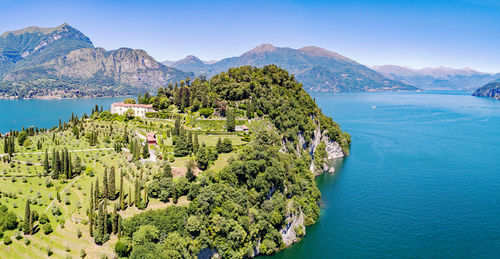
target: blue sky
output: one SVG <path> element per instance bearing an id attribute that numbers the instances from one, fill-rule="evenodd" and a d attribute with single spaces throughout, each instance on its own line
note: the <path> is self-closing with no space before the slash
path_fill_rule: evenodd
<path id="1" fill-rule="evenodd" d="M 366 0 L 312 1 L 145 1 L 46 1 L 0 0 L 0 32 L 31 26 L 53 27 L 67 22 L 91 38 L 95 46 L 111 49 L 126 47 L 143 49 L 159 61 L 179 59 L 191 54 L 207 60 L 236 56 L 262 43 L 270 43 L 276 46 L 286 46 L 296 48 L 312 45 L 329 49 L 367 65 L 397 64 L 418 68 L 432 66 L 469 67 L 488 72 L 500 72 L 500 1 L 486 0 L 430 1 L 370 1 Z"/>

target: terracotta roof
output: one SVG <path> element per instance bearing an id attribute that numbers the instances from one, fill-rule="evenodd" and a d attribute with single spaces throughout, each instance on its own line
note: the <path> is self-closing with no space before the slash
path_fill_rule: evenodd
<path id="1" fill-rule="evenodd" d="M 156 139 L 155 134 L 153 133 L 147 133 L 146 138 L 148 141 L 155 141 Z"/>
<path id="2" fill-rule="evenodd" d="M 135 107 L 146 108 L 150 108 L 154 107 L 152 105 L 138 104 L 133 104 L 117 103 L 113 103 L 112 106 L 116 106 L 129 107 Z"/>

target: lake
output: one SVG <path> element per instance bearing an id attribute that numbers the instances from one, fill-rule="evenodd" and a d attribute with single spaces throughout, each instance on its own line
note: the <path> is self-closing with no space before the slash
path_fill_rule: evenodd
<path id="1" fill-rule="evenodd" d="M 411 93 L 313 94 L 325 114 L 330 116 L 352 135 L 352 148 L 350 157 L 336 163 L 336 173 L 320 175 L 316 180 L 322 194 L 321 216 L 316 224 L 307 228 L 307 235 L 301 242 L 271 257 L 276 258 L 377 258 L 401 257 L 406 258 L 500 258 L 500 102 L 456 93 Z M 4 132 L 12 128 L 18 129 L 24 126 L 36 125 L 46 127 L 57 125 L 59 118 L 66 120 L 71 117 L 71 112 L 81 115 L 89 112 L 95 104 L 102 105 L 107 109 L 111 103 L 124 98 L 104 98 L 100 99 L 65 100 L 0 100 L 0 131 Z"/>
<path id="2" fill-rule="evenodd" d="M 0 132 L 5 133 L 11 129 L 16 130 L 20 130 L 24 127 L 35 126 L 46 128 L 50 128 L 58 125 L 60 119 L 66 121 L 71 117 L 72 111 L 80 117 L 85 113 L 90 115 L 92 108 L 97 104 L 100 108 L 101 104 L 105 110 L 109 109 L 112 103 L 122 101 L 127 97 L 116 97 L 114 98 L 77 99 L 42 100 L 33 99 L 27 100 L 8 100 L 0 99 Z"/>
<path id="3" fill-rule="evenodd" d="M 474 97 L 464 94 L 437 93 L 399 93 L 313 94 L 325 114 L 330 116 L 352 135 L 351 155 L 342 162 L 337 162 L 337 173 L 320 175 L 317 180 L 324 204 L 319 221 L 307 229 L 307 235 L 301 242 L 286 250 L 273 256 L 273 259 L 284 258 L 493 258 L 500 258 L 500 101 Z"/>

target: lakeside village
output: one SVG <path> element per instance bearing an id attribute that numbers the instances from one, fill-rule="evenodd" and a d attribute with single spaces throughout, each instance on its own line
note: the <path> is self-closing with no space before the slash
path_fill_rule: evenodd
<path id="1" fill-rule="evenodd" d="M 41 257 L 54 254 L 96 258 L 104 256 L 111 258 L 116 254 L 115 246 L 122 231 L 121 221 L 147 210 L 162 209 L 174 204 L 187 205 L 195 194 L 189 184 L 200 172 L 208 170 L 216 171 L 222 169 L 250 139 L 252 125 L 258 124 L 260 119 L 245 117 L 244 107 L 221 116 L 216 109 L 201 109 L 195 112 L 182 112 L 174 108 L 159 112 L 149 104 L 136 104 L 134 99 L 128 99 L 121 103 L 113 103 L 108 111 L 96 106 L 89 115 L 72 115 L 70 120 L 50 129 L 31 127 L 1 134 L 0 155 L 0 243 L 4 245 L 0 251 L 0 258 L 27 257 Z"/>

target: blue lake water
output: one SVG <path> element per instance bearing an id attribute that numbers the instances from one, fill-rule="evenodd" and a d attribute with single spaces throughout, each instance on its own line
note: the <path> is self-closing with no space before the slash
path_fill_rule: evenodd
<path id="1" fill-rule="evenodd" d="M 272 257 L 280 258 L 500 258 L 500 102 L 461 94 L 425 93 L 369 93 L 365 94 L 314 94 L 315 98 L 324 113 L 330 116 L 352 135 L 351 155 L 338 165 L 336 174 L 319 176 L 317 180 L 324 204 L 319 221 L 307 229 L 307 235 L 301 242 Z"/>
<path id="2" fill-rule="evenodd" d="M 114 102 L 123 101 L 124 97 L 118 97 L 114 98 L 77 99 L 45 100 L 0 100 L 0 132 L 4 133 L 9 131 L 10 129 L 19 130 L 23 127 L 35 126 L 47 128 L 58 125 L 59 118 L 66 122 L 70 118 L 72 112 L 80 116 L 85 113 L 90 114 L 93 107 L 97 104 L 105 109 L 109 109 L 110 105 Z"/>
<path id="3" fill-rule="evenodd" d="M 313 94 L 325 114 L 330 116 L 352 135 L 351 156 L 337 163 L 335 175 L 323 174 L 316 179 L 322 194 L 323 205 L 319 221 L 307 229 L 307 235 L 301 242 L 272 257 L 277 258 L 424 258 L 500 258 L 500 101 L 478 98 L 463 94 L 423 93 Z M 124 98 L 105 98 L 101 99 L 63 100 L 46 101 L 42 100 L 0 100 L 0 132 L 32 125 L 50 127 L 57 124 L 59 118 L 68 119 L 73 111 L 78 114 L 89 113 L 95 104 L 102 105 L 107 109 L 111 103 Z"/>

